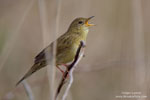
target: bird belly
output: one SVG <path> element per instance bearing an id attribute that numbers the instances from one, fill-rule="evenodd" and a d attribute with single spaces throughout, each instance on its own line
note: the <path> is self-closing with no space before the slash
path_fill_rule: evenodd
<path id="1" fill-rule="evenodd" d="M 73 61 L 74 58 L 77 50 L 77 47 L 73 46 L 74 47 L 71 47 L 62 52 L 61 53 L 61 54 L 56 55 L 56 63 L 57 65 L 66 64 Z"/>

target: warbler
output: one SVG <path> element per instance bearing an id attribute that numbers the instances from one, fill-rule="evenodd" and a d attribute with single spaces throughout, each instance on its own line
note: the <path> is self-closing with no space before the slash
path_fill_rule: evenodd
<path id="1" fill-rule="evenodd" d="M 67 63 L 73 61 L 76 54 L 76 52 L 80 44 L 80 41 L 82 41 L 86 42 L 86 39 L 89 31 L 89 27 L 95 25 L 93 24 L 89 24 L 88 21 L 95 16 L 92 16 L 88 18 L 84 18 L 80 17 L 75 19 L 70 25 L 67 31 L 67 32 L 62 35 L 57 39 L 55 40 L 57 41 L 56 48 L 56 66 L 63 74 L 63 70 L 58 66 L 62 66 L 63 65 L 67 67 Z M 22 81 L 31 75 L 38 70 L 49 64 L 46 62 L 50 60 L 47 54 L 49 54 L 51 51 L 52 45 L 56 42 L 54 41 L 44 49 L 35 57 L 34 64 L 31 68 L 24 76 L 21 80 L 18 81 L 16 85 L 20 84 Z"/>

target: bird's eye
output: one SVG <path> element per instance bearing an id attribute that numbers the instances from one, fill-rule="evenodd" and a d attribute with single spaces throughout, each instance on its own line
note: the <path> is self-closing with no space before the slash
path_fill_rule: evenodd
<path id="1" fill-rule="evenodd" d="M 83 21 L 80 21 L 77 23 L 82 24 L 83 24 Z"/>

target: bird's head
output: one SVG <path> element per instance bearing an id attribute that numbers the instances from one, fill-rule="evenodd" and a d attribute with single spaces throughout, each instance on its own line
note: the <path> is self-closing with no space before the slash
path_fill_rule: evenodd
<path id="1" fill-rule="evenodd" d="M 94 25 L 95 24 L 90 24 L 87 22 L 95 16 L 92 16 L 88 18 L 84 18 L 80 17 L 81 18 L 76 18 L 71 24 L 68 30 L 68 31 L 79 32 L 87 32 L 88 34 L 88 31 L 89 27 Z"/>

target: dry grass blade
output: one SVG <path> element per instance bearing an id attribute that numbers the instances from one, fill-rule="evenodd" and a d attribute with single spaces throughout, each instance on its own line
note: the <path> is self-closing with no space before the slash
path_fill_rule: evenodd
<path id="1" fill-rule="evenodd" d="M 30 100 L 34 100 L 34 96 L 31 89 L 30 85 L 24 80 L 23 83 L 23 85 L 25 89 L 27 95 L 29 99 Z"/>

